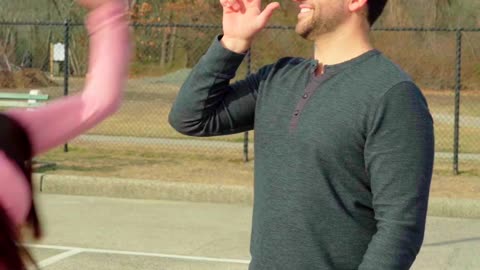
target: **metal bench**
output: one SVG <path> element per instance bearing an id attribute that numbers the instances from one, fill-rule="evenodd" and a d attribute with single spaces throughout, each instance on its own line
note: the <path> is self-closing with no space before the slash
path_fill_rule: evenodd
<path id="1" fill-rule="evenodd" d="M 21 108 L 35 107 L 43 105 L 49 98 L 49 96 L 45 94 L 41 94 L 40 90 L 32 90 L 28 93 L 14 93 L 0 92 L 0 107 Z"/>

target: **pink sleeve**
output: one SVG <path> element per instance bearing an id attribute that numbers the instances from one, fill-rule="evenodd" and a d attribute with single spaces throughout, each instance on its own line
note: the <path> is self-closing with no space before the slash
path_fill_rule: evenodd
<path id="1" fill-rule="evenodd" d="M 9 158 L 6 155 L 3 151 L 0 151 L 0 202 L 0 206 L 8 213 L 15 225 L 21 225 L 25 220 L 31 205 L 31 189 L 28 184 L 28 182 L 24 175 L 18 166 Z"/>
<path id="2" fill-rule="evenodd" d="M 6 113 L 21 123 L 27 131 L 32 142 L 34 153 L 36 155 L 66 142 L 90 129 L 115 112 L 119 108 L 128 75 L 128 64 L 130 60 L 132 47 L 130 41 L 130 35 L 127 18 L 125 1 L 112 0 L 104 4 L 90 13 L 87 19 L 87 28 L 90 35 L 89 68 L 84 90 L 79 94 L 56 100 L 43 107 L 28 110 L 20 109 L 11 110 Z"/>

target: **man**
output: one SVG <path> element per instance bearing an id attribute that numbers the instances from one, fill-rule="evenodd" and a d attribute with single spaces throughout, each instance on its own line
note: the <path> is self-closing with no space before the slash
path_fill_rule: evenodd
<path id="1" fill-rule="evenodd" d="M 420 249 L 423 240 L 434 153 L 433 123 L 425 100 L 418 88 L 404 72 L 373 47 L 368 37 L 371 26 L 382 12 L 387 0 L 316 0 L 298 1 L 299 11 L 296 33 L 315 43 L 314 59 L 284 58 L 274 64 L 266 66 L 244 80 L 229 84 L 257 34 L 263 29 L 279 3 L 269 4 L 262 12 L 260 0 L 221 0 L 223 7 L 223 35 L 216 38 L 182 87 L 169 116 L 170 124 L 181 133 L 193 136 L 215 136 L 255 130 L 255 185 L 250 270 L 377 269 L 409 269 Z"/>

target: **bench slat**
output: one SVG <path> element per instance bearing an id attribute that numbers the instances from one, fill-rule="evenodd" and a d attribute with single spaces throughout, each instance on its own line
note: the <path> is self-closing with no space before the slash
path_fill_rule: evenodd
<path id="1" fill-rule="evenodd" d="M 25 94 L 17 93 L 0 93 L 0 99 L 19 100 L 40 100 L 45 101 L 49 99 L 49 96 L 44 94 L 36 95 Z"/>
<path id="2" fill-rule="evenodd" d="M 18 101 L 4 101 L 0 100 L 0 107 L 13 107 L 11 108 L 17 107 L 21 108 L 36 107 L 44 105 L 41 103 L 30 103 Z"/>

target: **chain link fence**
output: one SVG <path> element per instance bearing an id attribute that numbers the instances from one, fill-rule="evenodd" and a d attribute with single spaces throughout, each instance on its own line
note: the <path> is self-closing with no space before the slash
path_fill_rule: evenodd
<path id="1" fill-rule="evenodd" d="M 179 89 L 191 70 L 210 45 L 216 35 L 221 34 L 221 25 L 179 24 L 160 24 L 133 25 L 136 50 L 123 106 L 119 112 L 96 128 L 69 144 L 103 145 L 108 144 L 119 147 L 125 146 L 164 147 L 180 151 L 199 150 L 206 153 L 236 153 L 247 161 L 253 157 L 252 146 L 253 133 L 249 133 L 213 138 L 193 138 L 180 135 L 169 126 L 167 119 L 171 105 Z M 437 160 L 443 161 L 436 168 L 455 172 L 466 171 L 480 163 L 480 71 L 480 29 L 402 28 L 377 28 L 371 33 L 375 46 L 406 70 L 422 89 L 428 101 L 435 123 Z M 53 98 L 74 93 L 81 90 L 87 68 L 87 58 L 88 36 L 82 24 L 66 21 L 57 23 L 0 22 L 0 91 L 24 92 L 34 88 L 48 94 Z M 298 37 L 292 27 L 269 26 L 260 36 L 237 73 L 237 78 L 241 79 L 265 65 L 287 56 L 311 57 L 313 53 L 312 44 Z M 54 44 L 62 44 L 64 57 L 55 56 Z"/>

